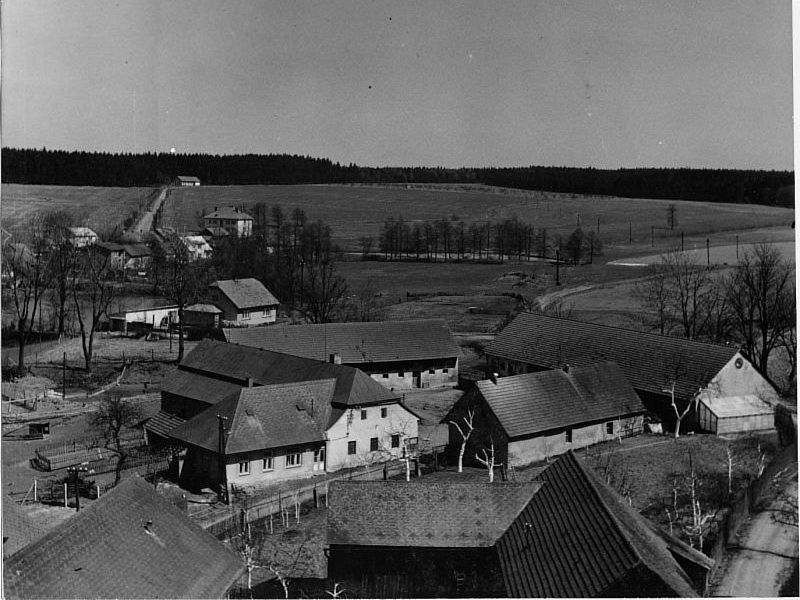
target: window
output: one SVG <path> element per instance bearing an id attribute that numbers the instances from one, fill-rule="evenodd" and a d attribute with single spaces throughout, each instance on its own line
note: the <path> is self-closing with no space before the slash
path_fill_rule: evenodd
<path id="1" fill-rule="evenodd" d="M 614 432 L 614 425 L 613 421 L 611 422 L 607 422 L 606 425 L 606 430 L 607 434 L 613 434 Z"/>
<path id="2" fill-rule="evenodd" d="M 389 374 L 387 373 L 383 373 L 382 376 L 384 378 L 389 378 Z"/>
<path id="3" fill-rule="evenodd" d="M 565 432 L 565 439 L 566 443 L 572 443 L 572 431 L 571 429 L 567 429 Z"/>
<path id="4" fill-rule="evenodd" d="M 265 308 L 263 310 L 263 316 L 267 317 L 268 315 L 269 317 L 269 309 Z"/>
<path id="5" fill-rule="evenodd" d="M 448 374 L 449 370 L 448 368 L 444 368 L 443 367 L 442 372 L 446 374 L 447 372 Z"/>
<path id="6" fill-rule="evenodd" d="M 272 455 L 267 457 L 262 458 L 262 471 L 268 471 L 273 469 L 274 468 L 273 463 L 273 459 Z"/>
<path id="7" fill-rule="evenodd" d="M 239 463 L 239 475 L 248 475 L 250 471 L 250 465 L 249 461 L 242 461 L 240 462 Z"/>
<path id="8" fill-rule="evenodd" d="M 285 458 L 285 464 L 286 468 L 295 467 L 299 467 L 302 463 L 302 452 L 297 452 L 295 453 L 287 454 Z"/>
<path id="9" fill-rule="evenodd" d="M 398 374 L 399 377 L 404 377 L 404 373 L 403 371 L 399 371 Z"/>
<path id="10" fill-rule="evenodd" d="M 366 420 L 367 418 L 367 410 L 365 409 L 361 409 L 360 414 L 361 421 L 362 420 Z"/>
<path id="11" fill-rule="evenodd" d="M 246 320 L 250 319 L 250 311 L 243 311 L 242 310 L 241 315 L 242 320 Z"/>
<path id="12" fill-rule="evenodd" d="M 314 462 L 320 463 L 324 463 L 325 459 L 325 447 L 323 446 L 314 451 Z"/>
<path id="13" fill-rule="evenodd" d="M 377 437 L 373 437 L 371 438 L 370 439 L 370 451 L 377 451 L 379 448 L 378 439 Z"/>
<path id="14" fill-rule="evenodd" d="M 429 369 L 428 372 L 430 374 L 435 374 L 435 369 Z"/>
<path id="15" fill-rule="evenodd" d="M 348 455 L 355 455 L 356 453 L 356 441 L 349 441 L 348 444 Z"/>
<path id="16" fill-rule="evenodd" d="M 388 409 L 386 407 L 382 407 L 381 410 L 381 418 L 386 418 L 388 413 Z"/>
<path id="17" fill-rule="evenodd" d="M 399 447 L 400 443 L 400 436 L 399 434 L 395 434 L 391 436 L 391 448 L 395 448 Z"/>

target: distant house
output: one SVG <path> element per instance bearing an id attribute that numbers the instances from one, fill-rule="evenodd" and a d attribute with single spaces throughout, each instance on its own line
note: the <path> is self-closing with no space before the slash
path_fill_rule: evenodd
<path id="1" fill-rule="evenodd" d="M 41 537 L 4 560 L 3 569 L 4 598 L 225 598 L 245 569 L 241 559 L 210 534 L 204 531 L 142 479 L 135 477 L 124 481 L 97 500 Z"/>
<path id="2" fill-rule="evenodd" d="M 213 252 L 213 249 L 203 237 L 199 235 L 186 235 L 179 238 L 187 250 L 191 261 L 201 260 L 210 258 Z"/>
<path id="3" fill-rule="evenodd" d="M 182 187 L 187 187 L 200 186 L 201 184 L 200 179 L 194 176 L 190 176 L 178 175 L 175 180 L 175 185 Z"/>
<path id="4" fill-rule="evenodd" d="M 405 406 L 399 397 L 354 368 L 220 342 L 205 340 L 186 356 L 176 371 L 162 382 L 161 411 L 145 425 L 152 444 L 160 440 L 183 445 L 188 449 L 180 477 L 188 487 L 202 487 L 223 484 L 230 488 L 262 485 L 288 478 L 298 478 L 398 457 L 410 446 L 415 445 L 418 437 L 418 417 Z M 220 443 L 218 415 L 223 418 L 224 443 Z"/>
<path id="5" fill-rule="evenodd" d="M 471 457 L 493 443 L 498 463 L 520 466 L 547 459 L 565 452 L 607 440 L 641 434 L 645 407 L 617 365 L 608 361 L 595 364 L 578 366 L 480 381 L 457 401 L 445 420 L 454 421 L 464 428 L 463 418 L 474 410 L 473 424 L 476 428 L 468 443 L 466 457 Z M 459 453 L 462 437 L 452 424 L 450 435 L 451 454 Z"/>
<path id="6" fill-rule="evenodd" d="M 92 245 L 99 241 L 98 235 L 92 230 L 87 227 L 67 227 L 67 239 L 71 245 L 77 248 L 80 248 Z"/>
<path id="7" fill-rule="evenodd" d="M 438 387 L 456 382 L 461 353 L 444 319 L 289 325 L 270 328 L 249 329 L 226 329 L 224 333 L 227 341 L 328 362 L 332 356 L 343 364 L 359 368 L 387 388 L 400 389 Z"/>
<path id="8" fill-rule="evenodd" d="M 144 271 L 150 268 L 152 255 L 150 248 L 144 244 L 123 244 L 124 252 L 124 269 L 134 271 Z"/>
<path id="9" fill-rule="evenodd" d="M 276 321 L 279 302 L 261 282 L 253 278 L 220 280 L 210 284 L 208 291 L 208 300 L 222 310 L 224 323 L 233 326 L 242 327 L 273 323 Z"/>
<path id="10" fill-rule="evenodd" d="M 335 581 L 355 597 L 693 597 L 703 595 L 713 561 L 647 521 L 570 451 L 542 472 L 535 481 L 527 484 L 502 483 L 340 482 L 331 483 L 328 514 L 328 580 L 331 587 Z"/>
<path id="11" fill-rule="evenodd" d="M 198 303 L 186 307 L 183 312 L 184 326 L 195 327 L 201 329 L 216 329 L 220 327 L 222 310 L 212 304 Z"/>
<path id="12" fill-rule="evenodd" d="M 92 245 L 92 249 L 108 257 L 108 264 L 111 269 L 118 270 L 123 270 L 126 260 L 126 259 L 124 246 L 113 242 L 99 241 Z"/>
<path id="13" fill-rule="evenodd" d="M 517 316 L 484 350 L 491 371 L 504 376 L 589 363 L 605 360 L 617 363 L 647 408 L 673 428 L 675 421 L 670 392 L 673 382 L 676 402 L 680 411 L 698 399 L 700 391 L 720 398 L 755 395 L 770 403 L 778 399 L 778 393 L 769 380 L 760 373 L 736 347 L 712 344 L 532 313 L 524 313 Z M 697 427 L 696 412 L 692 410 L 682 424 L 688 431 Z"/>
<path id="14" fill-rule="evenodd" d="M 702 395 L 698 407 L 698 417 L 699 425 L 702 430 L 720 435 L 771 430 L 775 428 L 775 406 L 768 404 L 756 396 L 729 397 L 721 398 Z"/>
<path id="15" fill-rule="evenodd" d="M 253 223 L 253 217 L 241 210 L 235 207 L 215 207 L 213 211 L 203 216 L 203 226 L 208 229 L 221 228 L 227 231 L 230 235 L 238 237 L 247 237 L 252 235 Z"/>

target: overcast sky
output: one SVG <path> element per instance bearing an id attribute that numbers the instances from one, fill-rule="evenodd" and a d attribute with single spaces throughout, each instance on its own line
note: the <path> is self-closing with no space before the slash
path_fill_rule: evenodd
<path id="1" fill-rule="evenodd" d="M 519 165 L 672 166 L 792 169 L 791 0 L 614 1 L 438 2 L 274 1 L 74 1 L 4 0 L 2 4 L 2 141 L 4 146 L 122 151 L 241 152 L 303 154 L 368 165 L 515 166 Z"/>

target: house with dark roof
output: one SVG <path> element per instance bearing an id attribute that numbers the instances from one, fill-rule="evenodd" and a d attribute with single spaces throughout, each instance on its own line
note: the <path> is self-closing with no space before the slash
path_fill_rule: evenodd
<path id="1" fill-rule="evenodd" d="M 222 310 L 222 319 L 225 324 L 236 327 L 245 327 L 275 323 L 279 302 L 271 292 L 258 280 L 253 277 L 243 279 L 219 280 L 212 283 L 208 289 L 208 300 Z"/>
<path id="2" fill-rule="evenodd" d="M 609 440 L 636 435 L 642 432 L 645 407 L 618 366 L 610 361 L 590 364 L 479 381 L 454 404 L 445 421 L 458 423 L 461 428 L 466 427 L 463 420 L 472 411 L 475 430 L 469 439 L 465 455 L 468 459 L 494 443 L 497 463 L 521 466 L 562 454 L 567 451 Z M 460 452 L 462 436 L 451 422 L 449 454 L 455 456 Z"/>
<path id="3" fill-rule="evenodd" d="M 150 443 L 165 442 L 188 448 L 180 477 L 192 488 L 224 483 L 228 487 L 255 487 L 282 479 L 303 477 L 400 457 L 417 444 L 419 417 L 404 405 L 398 394 L 389 391 L 361 371 L 352 367 L 204 339 L 186 356 L 173 375 L 165 379 L 162 388 L 161 411 L 146 424 Z"/>
<path id="4" fill-rule="evenodd" d="M 246 568 L 241 559 L 210 534 L 203 530 L 141 478 L 135 477 L 124 481 L 97 500 L 42 536 L 3 560 L 4 598 L 224 598 Z"/>
<path id="5" fill-rule="evenodd" d="M 193 327 L 204 330 L 217 329 L 221 324 L 222 310 L 212 304 L 204 303 L 195 303 L 185 308 L 183 312 L 184 326 Z"/>
<path id="6" fill-rule="evenodd" d="M 237 207 L 232 207 L 215 207 L 213 211 L 203 216 L 203 227 L 212 229 L 216 227 L 225 229 L 231 235 L 237 237 L 247 237 L 252 235 L 253 221 L 253 217 Z"/>
<path id="7" fill-rule="evenodd" d="M 596 362 L 600 360 L 613 361 L 618 365 L 649 411 L 655 412 L 669 427 L 674 427 L 675 415 L 670 403 L 673 384 L 676 404 L 681 412 L 690 404 L 694 407 L 701 391 L 719 398 L 755 395 L 772 404 L 779 397 L 776 388 L 735 346 L 713 344 L 533 313 L 524 313 L 517 316 L 485 349 L 489 370 L 504 376 Z M 693 407 L 682 423 L 682 427 L 691 430 L 697 427 L 696 413 Z"/>
<path id="8" fill-rule="evenodd" d="M 176 177 L 174 184 L 180 187 L 189 187 L 200 186 L 201 182 L 199 178 L 195 176 L 190 176 L 180 175 Z"/>
<path id="9" fill-rule="evenodd" d="M 548 467 L 532 483 L 388 482 L 335 482 L 330 487 L 327 533 L 328 579 L 358 597 L 691 597 L 703 595 L 713 561 L 647 521 L 570 451 Z"/>
<path id="10" fill-rule="evenodd" d="M 324 361 L 333 358 L 342 364 L 358 368 L 389 389 L 403 389 L 439 387 L 457 382 L 460 351 L 445 320 L 441 319 L 286 325 L 269 328 L 224 330 L 226 341 Z"/>
<path id="11" fill-rule="evenodd" d="M 105 256 L 108 256 L 108 264 L 111 269 L 120 270 L 124 268 L 126 260 L 124 246 L 115 242 L 99 241 L 92 246 L 93 250 Z"/>

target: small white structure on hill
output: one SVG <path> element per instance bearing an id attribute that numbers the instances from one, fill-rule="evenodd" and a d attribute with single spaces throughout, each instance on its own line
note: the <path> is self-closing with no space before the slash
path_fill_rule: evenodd
<path id="1" fill-rule="evenodd" d="M 186 187 L 201 186 L 201 181 L 195 176 L 188 176 L 180 175 L 176 177 L 175 184 L 181 187 Z"/>
<path id="2" fill-rule="evenodd" d="M 92 230 L 89 227 L 68 227 L 67 230 L 68 240 L 74 247 L 79 248 L 92 245 L 98 242 L 99 236 Z"/>

